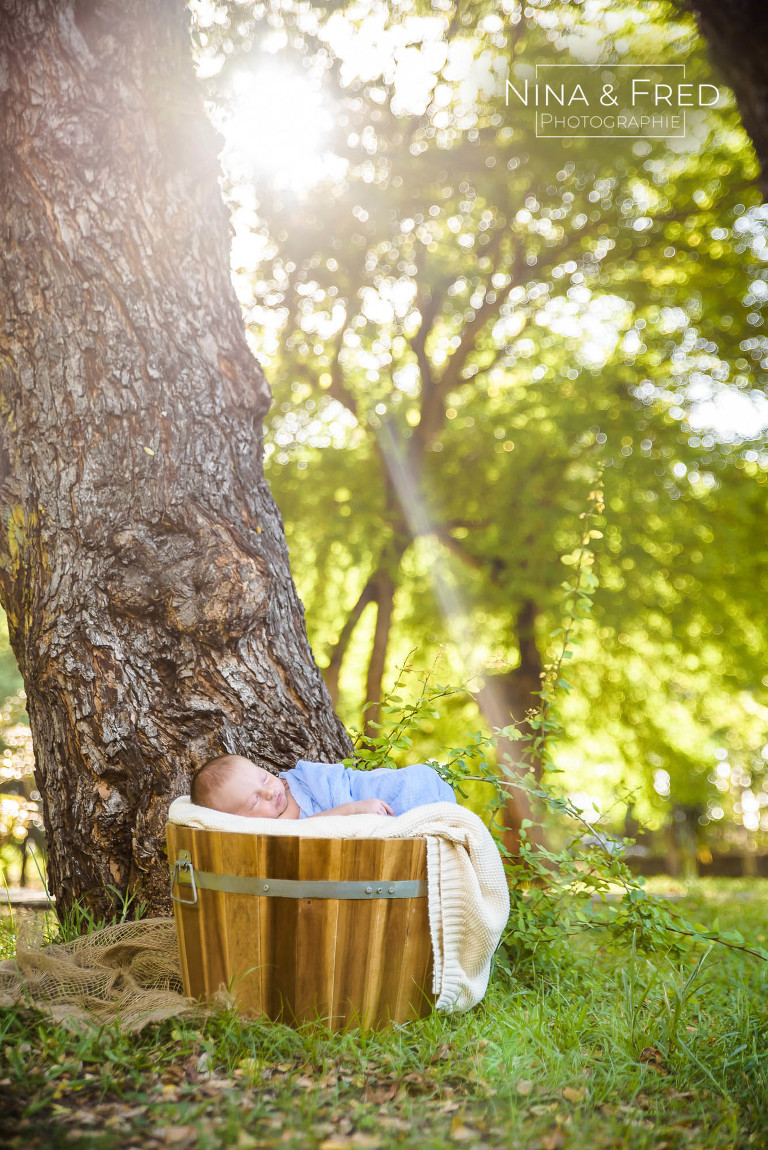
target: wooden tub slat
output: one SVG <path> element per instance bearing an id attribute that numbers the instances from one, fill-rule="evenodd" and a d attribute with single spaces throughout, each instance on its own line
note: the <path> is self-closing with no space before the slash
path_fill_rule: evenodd
<path id="1" fill-rule="evenodd" d="M 387 947 L 387 926 L 394 900 L 375 900 L 371 905 L 372 911 L 368 939 L 366 971 L 367 977 L 362 991 L 361 1012 L 361 1025 L 368 1026 L 374 1025 L 379 1021 L 385 1021 L 386 1003 L 383 997 L 383 971 Z M 397 857 L 400 853 L 400 843 L 395 843 L 395 850 L 385 852 L 381 849 L 384 845 L 384 840 L 380 840 L 375 869 L 380 881 L 376 885 L 385 886 L 386 880 L 393 878 L 393 873 L 402 873 L 397 866 Z"/>
<path id="2" fill-rule="evenodd" d="M 229 955 L 226 906 L 229 896 L 216 892 L 204 892 L 213 896 L 203 904 L 208 918 L 204 928 L 207 934 L 209 970 L 207 981 L 209 986 L 224 986 L 228 990 L 232 990 L 232 982 L 237 976 L 231 963 Z M 224 849 L 222 836 L 216 836 L 212 839 L 205 839 L 198 847 L 202 855 L 202 870 L 217 873 L 226 873 L 223 858 Z"/>
<path id="3" fill-rule="evenodd" d="M 329 1024 L 332 1015 L 337 956 L 336 952 L 339 900 L 307 898 L 297 901 L 297 920 L 296 981 L 293 1007 L 297 1021 L 320 1019 Z M 299 839 L 299 879 L 314 881 L 333 881 L 339 878 L 341 853 L 339 840 L 307 840 Z"/>
<path id="4" fill-rule="evenodd" d="M 380 1004 L 378 1015 L 383 1022 L 387 1014 L 399 1018 L 406 1016 L 411 1008 L 415 1017 L 421 1017 L 431 1009 L 431 1000 L 418 994 L 419 989 L 429 986 L 431 969 L 431 945 L 426 916 L 426 899 L 421 906 L 414 900 L 394 900 L 389 905 L 386 931 L 382 941 L 379 973 L 380 987 Z M 400 840 L 397 844 L 396 866 L 400 872 L 426 873 L 426 843 L 422 840 Z M 396 863 L 394 857 L 389 865 Z"/>
<path id="5" fill-rule="evenodd" d="M 435 1000 L 431 990 L 433 959 L 427 907 L 419 907 L 411 899 L 402 905 L 403 924 L 402 931 L 403 947 L 395 998 L 394 1012 L 398 1018 L 411 1011 L 414 1017 L 424 1017 L 431 1012 Z M 411 856 L 411 866 L 421 868 L 426 875 L 426 842 L 422 840 L 410 840 Z"/>
<path id="6" fill-rule="evenodd" d="M 336 985 L 334 999 L 334 1017 L 340 1027 L 359 1024 L 364 992 L 368 977 L 370 935 L 374 912 L 374 903 L 340 900 L 338 924 Z M 347 844 L 344 877 L 350 880 L 368 880 L 376 871 L 380 840 L 344 840 Z"/>
<path id="7" fill-rule="evenodd" d="M 187 994 L 197 998 L 205 995 L 202 922 L 199 915 L 190 916 L 184 913 L 182 908 L 177 908 L 174 913 L 180 958 L 183 985 Z M 167 853 L 172 866 L 180 850 L 185 849 L 191 851 L 192 831 L 188 828 L 167 824 Z"/>
<path id="8" fill-rule="evenodd" d="M 260 1012 L 264 1001 L 264 987 L 266 976 L 262 921 L 264 911 L 263 900 L 244 894 L 222 894 L 218 896 L 225 908 L 227 967 L 229 971 L 235 972 L 233 992 L 240 1002 Z M 232 836 L 221 836 L 221 873 L 259 876 L 263 853 L 257 837 L 245 836 L 243 844 L 232 844 Z"/>
<path id="9" fill-rule="evenodd" d="M 271 1018 L 292 1022 L 292 1005 L 295 999 L 297 964 L 297 929 L 298 913 L 297 900 L 290 898 L 264 898 L 263 903 L 267 911 L 267 961 L 265 967 L 266 988 L 265 1009 Z M 298 879 L 299 838 L 274 838 L 265 839 L 267 875 Z"/>

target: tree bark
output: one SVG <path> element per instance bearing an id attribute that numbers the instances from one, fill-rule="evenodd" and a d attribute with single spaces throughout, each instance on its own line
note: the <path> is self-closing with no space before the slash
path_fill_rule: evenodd
<path id="1" fill-rule="evenodd" d="M 215 751 L 238 751 L 276 771 L 302 758 L 337 761 L 352 750 L 312 657 L 289 568 L 281 520 L 261 473 L 262 419 L 271 401 L 263 373 L 249 351 L 229 274 L 229 224 L 217 183 L 217 139 L 206 119 L 193 73 L 183 4 L 141 0 L 0 0 L 0 102 L 2 138 L 0 284 L 0 599 L 8 615 L 11 642 L 25 683 L 48 843 L 50 885 L 62 907 L 82 898 L 96 911 L 110 907 L 110 891 L 135 891 L 154 913 L 169 908 L 164 826 L 169 800 L 187 790 L 190 770 Z"/>
<path id="2" fill-rule="evenodd" d="M 768 200 L 768 51 L 768 7 L 763 0 L 675 0 L 678 5 L 693 13 L 701 33 L 707 42 L 711 58 L 734 93 L 745 130 L 753 142 L 761 170 L 760 187 L 764 200 Z"/>

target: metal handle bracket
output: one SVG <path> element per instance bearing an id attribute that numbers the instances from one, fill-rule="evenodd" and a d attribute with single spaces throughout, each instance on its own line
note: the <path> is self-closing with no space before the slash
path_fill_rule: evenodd
<path id="1" fill-rule="evenodd" d="M 188 851 L 180 850 L 173 867 L 171 879 L 171 899 L 183 905 L 195 906 L 198 901 L 197 885 L 195 878 L 195 870 Z M 173 886 L 182 885 L 182 876 L 185 872 L 189 876 L 188 880 L 191 887 L 192 899 L 178 897 L 173 892 Z"/>

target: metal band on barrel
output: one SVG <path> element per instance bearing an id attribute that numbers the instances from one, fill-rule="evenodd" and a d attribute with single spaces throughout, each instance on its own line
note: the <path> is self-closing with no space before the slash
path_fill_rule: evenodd
<path id="1" fill-rule="evenodd" d="M 337 881 L 265 878 L 249 876 L 225 875 L 195 869 L 189 858 L 179 856 L 173 868 L 172 885 L 191 886 L 193 899 L 172 897 L 183 904 L 194 905 L 197 901 L 196 890 L 201 889 L 233 894 L 304 899 L 350 899 L 365 900 L 427 897 L 427 885 L 425 880 L 341 880 Z"/>

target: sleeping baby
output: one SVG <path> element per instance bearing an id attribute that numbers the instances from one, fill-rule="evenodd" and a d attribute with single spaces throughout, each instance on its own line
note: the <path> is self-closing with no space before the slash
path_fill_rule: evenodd
<path id="1" fill-rule="evenodd" d="M 245 817 L 294 819 L 332 815 L 375 814 L 397 816 L 419 805 L 443 801 L 456 802 L 452 788 L 427 764 L 416 764 L 398 769 L 380 768 L 368 771 L 346 768 L 341 764 L 314 763 L 300 760 L 295 767 L 276 776 L 240 755 L 226 754 L 209 760 L 192 778 L 191 799 L 194 804 Z"/>

